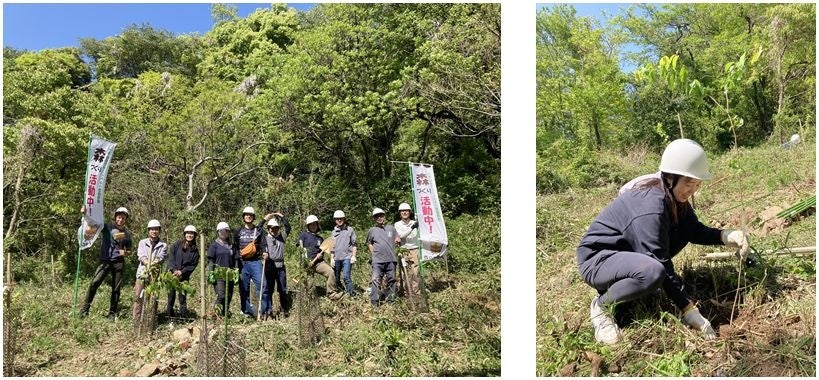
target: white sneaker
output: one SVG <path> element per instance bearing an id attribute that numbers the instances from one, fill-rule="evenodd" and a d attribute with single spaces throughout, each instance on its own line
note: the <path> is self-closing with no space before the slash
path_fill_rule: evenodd
<path id="1" fill-rule="evenodd" d="M 611 345 L 616 344 L 620 338 L 620 330 L 615 322 L 597 303 L 599 296 L 593 299 L 590 309 L 591 320 L 595 331 L 595 339 L 599 342 Z"/>

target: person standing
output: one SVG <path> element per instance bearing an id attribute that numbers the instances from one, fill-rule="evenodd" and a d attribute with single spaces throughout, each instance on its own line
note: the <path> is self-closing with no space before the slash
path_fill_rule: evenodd
<path id="1" fill-rule="evenodd" d="M 341 209 L 334 212 L 334 218 L 335 226 L 331 234 L 332 237 L 335 241 L 331 256 L 331 264 L 334 270 L 334 275 L 336 279 L 336 288 L 341 289 L 341 279 L 343 273 L 344 284 L 347 294 L 351 297 L 355 297 L 356 293 L 351 276 L 351 266 L 355 263 L 357 250 L 356 243 L 357 236 L 353 227 L 347 224 L 345 213 Z"/>
<path id="2" fill-rule="evenodd" d="M 402 265 L 406 268 L 408 278 L 403 279 L 405 280 L 407 292 L 414 296 L 420 296 L 419 260 L 417 221 L 413 220 L 411 207 L 406 203 L 401 203 L 398 208 L 401 219 L 393 224 L 400 240 L 400 249 Z"/>
<path id="3" fill-rule="evenodd" d="M 291 231 L 291 227 L 287 219 L 280 213 L 273 213 L 274 217 L 269 220 L 267 224 L 268 232 L 265 237 L 264 256 L 265 262 L 265 280 L 267 292 L 264 296 L 267 298 L 267 303 L 268 308 L 262 310 L 262 314 L 268 317 L 272 312 L 272 296 L 274 289 L 279 292 L 279 298 L 281 309 L 286 317 L 289 313 L 290 305 L 288 296 L 286 270 L 284 257 L 285 249 L 285 240 Z M 280 225 L 279 220 L 284 227 L 283 231 Z"/>
<path id="4" fill-rule="evenodd" d="M 375 221 L 375 225 L 368 230 L 366 240 L 371 256 L 372 265 L 371 276 L 371 288 L 370 299 L 373 306 L 377 306 L 381 303 L 382 298 L 388 302 L 393 302 L 395 295 L 395 271 L 397 260 L 395 253 L 395 248 L 401 241 L 395 228 L 391 225 L 385 225 L 386 220 L 384 211 L 379 208 L 375 208 L 372 213 L 373 220 Z M 386 295 L 382 294 L 381 287 L 382 276 L 385 278 L 387 288 Z"/>
<path id="5" fill-rule="evenodd" d="M 139 265 L 136 274 L 136 280 L 134 288 L 135 294 L 135 299 L 133 309 L 133 320 L 135 321 L 141 318 L 144 299 L 144 289 L 151 281 L 149 269 L 154 266 L 162 262 L 165 258 L 167 250 L 167 244 L 160 240 L 161 226 L 158 220 L 154 219 L 149 221 L 147 225 L 148 237 L 139 241 L 137 250 Z M 153 301 L 155 305 L 157 301 L 155 297 Z"/>
<path id="6" fill-rule="evenodd" d="M 216 227 L 217 237 L 211 244 L 208 249 L 207 255 L 208 263 L 208 272 L 212 272 L 217 267 L 222 267 L 231 269 L 236 268 L 239 261 L 239 255 L 231 241 L 230 226 L 225 222 L 219 222 Z M 216 279 L 212 281 L 216 295 L 215 307 L 219 315 L 227 316 L 233 293 L 234 285 L 234 281 L 226 281 L 223 279 Z"/>
<path id="7" fill-rule="evenodd" d="M 304 250 L 305 257 L 308 261 L 308 268 L 314 272 L 326 277 L 326 293 L 329 299 L 337 300 L 342 297 L 344 293 L 339 291 L 336 285 L 336 278 L 333 269 L 323 261 L 324 254 L 320 247 L 324 240 L 318 233 L 319 227 L 318 218 L 314 215 L 309 215 L 305 221 L 307 230 L 301 232 L 298 236 L 298 246 Z"/>
<path id="8" fill-rule="evenodd" d="M 171 248 L 169 258 L 167 261 L 169 271 L 181 282 L 189 281 L 191 275 L 197 267 L 200 259 L 196 242 L 197 232 L 196 227 L 192 225 L 187 225 L 183 231 L 183 239 L 175 242 Z M 179 317 L 184 319 L 187 315 L 187 295 L 183 292 L 170 289 L 168 293 L 166 311 L 166 315 L 170 317 L 174 316 L 174 305 L 178 293 L 180 307 L 179 310 Z"/>
<path id="9" fill-rule="evenodd" d="M 256 218 L 254 207 L 245 207 L 242 213 L 243 225 L 235 231 L 233 243 L 234 247 L 240 254 L 241 260 L 239 267 L 241 272 L 240 287 L 240 292 L 241 310 L 247 316 L 255 319 L 257 315 L 256 307 L 252 303 L 250 299 L 250 281 L 254 283 L 258 294 L 264 295 L 267 291 L 262 288 L 262 271 L 263 247 L 264 227 L 265 223 L 273 217 L 273 214 L 269 214 L 257 225 L 253 225 Z M 260 306 L 263 311 L 268 309 L 266 297 L 262 296 L 262 301 Z"/>
<path id="10" fill-rule="evenodd" d="M 114 214 L 114 223 L 103 223 L 102 240 L 99 257 L 100 263 L 90 284 L 80 314 L 81 318 L 87 316 L 96 293 L 99 287 L 110 272 L 111 275 L 111 292 L 109 312 L 107 318 L 113 321 L 119 310 L 120 293 L 123 280 L 124 259 L 130 252 L 132 248 L 132 235 L 126 226 L 129 216 L 128 210 L 124 207 L 119 207 Z M 95 227 L 90 225 L 85 231 L 86 235 L 93 235 Z M 85 213 L 84 205 L 80 212 Z"/>

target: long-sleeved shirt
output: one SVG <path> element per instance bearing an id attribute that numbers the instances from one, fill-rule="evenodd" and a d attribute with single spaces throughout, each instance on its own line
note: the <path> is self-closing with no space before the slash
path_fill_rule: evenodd
<path id="1" fill-rule="evenodd" d="M 165 258 L 167 251 L 167 243 L 164 242 L 158 239 L 156 242 L 152 242 L 150 238 L 146 238 L 139 241 L 137 250 L 137 254 L 139 262 L 140 263 L 136 273 L 136 277 L 139 278 L 147 268 L 146 262 L 148 262 L 152 265 L 159 265 Z"/>
<path id="2" fill-rule="evenodd" d="M 260 223 L 252 228 L 248 228 L 244 225 L 235 231 L 233 240 L 234 248 L 239 252 L 249 244 L 252 243 L 256 244 L 256 252 L 252 257 L 242 260 L 249 261 L 257 260 L 261 259 L 261 253 L 263 249 L 264 225 L 268 222 L 262 219 Z"/>
<path id="3" fill-rule="evenodd" d="M 187 250 L 183 249 L 185 243 L 181 240 L 177 240 L 171 247 L 168 257 L 167 264 L 169 271 L 173 272 L 178 270 L 182 272 L 180 281 L 185 281 L 189 279 L 200 261 L 199 253 L 195 244 L 191 243 Z"/>
<path id="4" fill-rule="evenodd" d="M 238 262 L 240 258 L 239 253 L 233 246 L 221 242 L 217 239 L 210 245 L 207 253 L 208 263 L 221 267 L 236 268 Z"/>
<path id="5" fill-rule="evenodd" d="M 367 245 L 372 245 L 372 263 L 398 262 L 395 253 L 395 239 L 397 235 L 395 228 L 391 225 L 385 225 L 383 226 L 375 226 L 369 229 L 367 234 L 366 241 Z"/>
<path id="6" fill-rule="evenodd" d="M 124 261 L 124 257 L 118 252 L 121 250 L 132 250 L 132 235 L 130 231 L 124 228 L 121 229 L 117 228 L 115 224 L 109 223 L 104 223 L 102 233 L 101 231 L 102 239 L 100 253 L 99 257 L 101 261 L 112 262 L 119 262 Z M 123 238 L 120 240 L 115 240 L 114 238 L 118 233 L 123 233 Z"/>
<path id="7" fill-rule="evenodd" d="M 418 232 L 417 228 L 411 228 L 410 226 L 414 221 L 409 219 L 409 224 L 404 223 L 403 219 L 394 223 L 394 227 L 397 232 L 399 237 L 401 240 L 400 247 L 406 249 L 416 249 L 418 241 Z"/>
<path id="8" fill-rule="evenodd" d="M 722 244 L 720 230 L 708 227 L 699 222 L 694 211 L 687 202 L 678 212 L 678 223 L 673 223 L 665 206 L 664 191 L 656 186 L 648 189 L 631 189 L 620 195 L 602 211 L 592 223 L 579 245 L 576 258 L 578 266 L 603 251 L 624 251 L 642 253 L 658 260 L 666 268 L 666 277 L 662 286 L 665 292 L 679 308 L 684 308 L 689 302 L 683 283 L 675 271 L 672 260 L 689 242 L 697 244 L 714 245 Z"/>
<path id="9" fill-rule="evenodd" d="M 306 256 L 308 260 L 313 260 L 321 250 L 319 248 L 322 243 L 324 239 L 317 233 L 313 233 L 308 230 L 306 230 L 299 233 L 298 240 L 301 247 L 306 249 Z"/>
<path id="10" fill-rule="evenodd" d="M 356 245 L 357 237 L 354 228 L 345 224 L 340 229 L 337 225 L 333 230 L 331 235 L 335 240 L 333 249 L 333 253 L 335 260 L 342 260 L 351 258 L 353 249 Z"/>

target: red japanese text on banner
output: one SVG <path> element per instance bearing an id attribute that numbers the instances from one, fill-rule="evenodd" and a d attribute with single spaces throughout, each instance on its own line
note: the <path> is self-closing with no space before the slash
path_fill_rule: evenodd
<path id="1" fill-rule="evenodd" d="M 412 178 L 413 194 L 416 208 L 415 212 L 418 223 L 421 245 L 422 261 L 426 261 L 445 257 L 447 251 L 448 239 L 444 220 L 440 205 L 432 166 L 410 164 Z"/>
<path id="2" fill-rule="evenodd" d="M 80 249 L 84 249 L 90 247 L 94 243 L 98 236 L 104 222 L 103 200 L 105 184 L 108 170 L 116 144 L 92 135 L 89 143 L 86 178 L 85 185 L 85 193 L 83 199 L 85 210 L 82 218 L 82 222 L 77 234 Z M 88 235 L 85 231 L 89 231 Z"/>

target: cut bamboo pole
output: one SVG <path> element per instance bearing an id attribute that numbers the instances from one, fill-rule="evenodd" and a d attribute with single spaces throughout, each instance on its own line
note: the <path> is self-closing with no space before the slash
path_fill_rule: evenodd
<path id="1" fill-rule="evenodd" d="M 816 246 L 809 246 L 805 247 L 790 248 L 774 250 L 760 251 L 759 254 L 764 256 L 765 255 L 790 256 L 807 256 L 816 253 Z M 711 260 L 713 261 L 734 258 L 736 254 L 733 252 L 716 252 L 707 254 L 701 257 L 706 260 Z"/>

